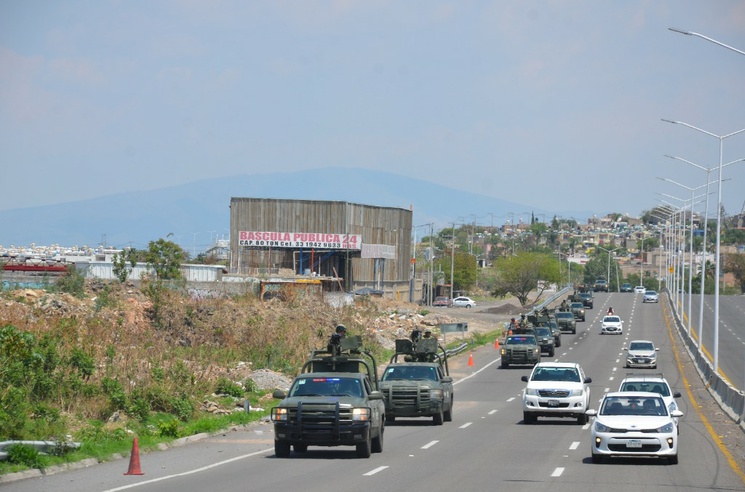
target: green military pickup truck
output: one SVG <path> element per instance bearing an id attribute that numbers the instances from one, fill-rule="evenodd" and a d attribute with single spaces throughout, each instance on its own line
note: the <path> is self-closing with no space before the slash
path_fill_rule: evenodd
<path id="1" fill-rule="evenodd" d="M 380 389 L 385 399 L 386 420 L 390 422 L 399 417 L 432 417 L 434 425 L 442 425 L 444 421 L 451 421 L 454 401 L 453 381 L 449 374 L 446 351 L 437 342 L 436 338 L 415 338 L 414 340 L 404 339 L 395 340 L 396 352 L 384 372 L 380 382 Z"/>
<path id="2" fill-rule="evenodd" d="M 535 365 L 541 360 L 541 349 L 537 342 L 535 335 L 525 333 L 519 334 L 508 335 L 505 340 L 500 349 L 501 363 L 501 368 L 507 368 L 511 365 Z"/>
<path id="3" fill-rule="evenodd" d="M 283 400 L 271 410 L 271 419 L 274 425 L 274 441 L 276 458 L 285 458 L 290 456 L 291 445 L 296 453 L 306 452 L 309 445 L 320 446 L 355 446 L 357 458 L 369 458 L 372 452 L 382 452 L 385 420 L 384 395 L 378 390 L 377 365 L 373 356 L 368 351 L 363 351 L 360 336 L 338 339 L 325 350 L 313 351 L 287 393 L 275 390 L 273 397 Z"/>

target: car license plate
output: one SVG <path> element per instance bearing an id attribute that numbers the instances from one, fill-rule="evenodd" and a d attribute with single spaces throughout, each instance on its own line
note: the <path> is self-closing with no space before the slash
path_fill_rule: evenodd
<path id="1" fill-rule="evenodd" d="M 639 440 L 628 440 L 626 444 L 626 447 L 629 448 L 641 448 L 642 446 L 642 442 Z"/>
<path id="2" fill-rule="evenodd" d="M 548 399 L 548 406 L 551 407 L 558 407 L 559 405 L 559 400 L 554 399 L 550 399 L 549 401 Z"/>

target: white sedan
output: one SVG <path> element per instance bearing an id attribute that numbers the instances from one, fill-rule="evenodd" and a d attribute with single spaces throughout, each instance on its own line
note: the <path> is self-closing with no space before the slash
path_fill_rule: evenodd
<path id="1" fill-rule="evenodd" d="M 655 291 L 649 290 L 644 293 L 643 302 L 644 303 L 650 302 L 654 303 L 658 303 L 659 299 L 658 293 Z"/>
<path id="2" fill-rule="evenodd" d="M 616 334 L 620 335 L 623 334 L 623 322 L 619 316 L 615 315 L 608 315 L 603 317 L 601 324 L 601 330 L 600 334 Z"/>
<path id="3" fill-rule="evenodd" d="M 630 457 L 658 457 L 665 458 L 669 464 L 678 464 L 678 442 L 677 427 L 673 419 L 683 417 L 683 412 L 676 410 L 670 412 L 662 397 L 658 393 L 644 392 L 615 392 L 605 394 L 598 411 L 591 409 L 586 411 L 587 416 L 595 417 L 591 430 L 591 454 L 593 463 L 601 463 L 605 457 L 617 456 Z"/>
<path id="4" fill-rule="evenodd" d="M 452 306 L 456 307 L 460 307 L 471 308 L 475 306 L 476 302 L 468 297 L 463 296 L 453 299 Z"/>
<path id="5" fill-rule="evenodd" d="M 634 293 L 643 294 L 646 292 L 646 288 L 643 286 L 637 286 L 635 287 L 634 288 Z"/>

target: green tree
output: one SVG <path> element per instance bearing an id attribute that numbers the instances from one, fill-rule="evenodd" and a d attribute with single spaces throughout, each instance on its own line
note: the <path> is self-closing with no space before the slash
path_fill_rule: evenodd
<path id="1" fill-rule="evenodd" d="M 617 261 L 612 257 L 609 258 L 609 253 L 598 248 L 592 258 L 585 264 L 584 277 L 583 282 L 587 285 L 593 285 L 596 279 L 604 278 L 608 281 L 609 291 L 619 291 L 619 286 L 617 280 L 622 277 Z M 611 277 L 607 278 L 609 268 Z"/>
<path id="2" fill-rule="evenodd" d="M 549 254 L 526 252 L 500 259 L 495 264 L 496 275 L 494 295 L 500 297 L 507 295 L 514 295 L 524 308 L 529 302 L 529 296 L 532 291 L 539 290 L 535 300 L 539 299 L 549 284 L 560 282 L 558 259 Z"/>
<path id="3" fill-rule="evenodd" d="M 180 266 L 187 256 L 180 246 L 171 241 L 167 241 L 161 238 L 156 241 L 151 241 L 148 245 L 148 249 L 145 256 L 147 264 L 155 271 L 156 275 L 159 280 L 173 280 L 181 278 Z"/>
<path id="4" fill-rule="evenodd" d="M 741 293 L 745 293 L 745 254 L 739 253 L 728 253 L 724 255 L 724 271 L 728 273 L 732 273 L 739 284 L 740 290 Z"/>
<path id="5" fill-rule="evenodd" d="M 126 282 L 127 279 L 131 273 L 136 263 L 136 259 L 138 255 L 137 250 L 132 248 L 128 248 L 116 254 L 112 257 L 113 267 L 113 272 L 116 278 L 122 283 Z"/>
<path id="6" fill-rule="evenodd" d="M 473 287 L 476 283 L 478 278 L 478 267 L 475 256 L 461 251 L 455 251 L 454 257 L 453 280 L 453 288 L 457 291 L 467 291 Z M 445 278 L 449 278 L 451 270 L 451 257 L 447 253 L 435 262 L 435 269 L 441 271 L 445 274 Z"/>

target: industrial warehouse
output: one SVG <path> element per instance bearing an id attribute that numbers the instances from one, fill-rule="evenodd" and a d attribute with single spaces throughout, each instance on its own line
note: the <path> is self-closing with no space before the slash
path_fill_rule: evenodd
<path id="1" fill-rule="evenodd" d="M 297 282 L 312 279 L 322 285 L 324 291 L 364 292 L 411 300 L 422 299 L 422 282 L 415 282 L 411 274 L 411 244 L 412 210 L 365 205 L 346 202 L 232 197 L 230 205 L 230 263 L 228 276 L 276 279 L 277 283 Z"/>

